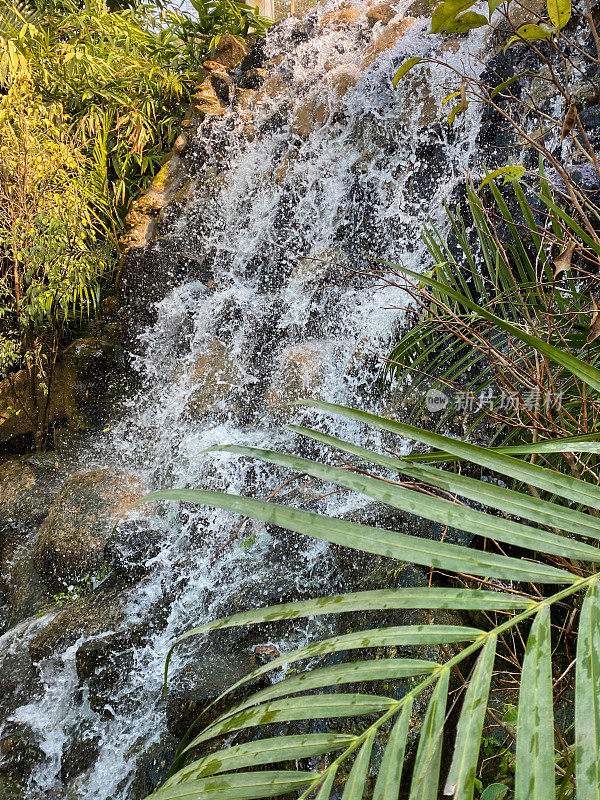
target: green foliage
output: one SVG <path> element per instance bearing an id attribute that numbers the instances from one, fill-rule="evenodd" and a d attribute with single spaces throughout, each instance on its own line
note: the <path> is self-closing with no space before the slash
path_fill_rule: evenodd
<path id="1" fill-rule="evenodd" d="M 0 83 L 7 84 L 18 69 L 26 68 L 43 102 L 59 105 L 79 139 L 92 149 L 101 140 L 105 186 L 122 220 L 128 205 L 149 183 L 176 136 L 200 67 L 224 32 L 243 37 L 251 31 L 263 32 L 268 22 L 257 15 L 255 9 L 233 0 L 195 0 L 194 6 L 199 18 L 137 1 L 130 7 L 109 8 L 103 0 L 87 0 L 83 5 L 71 0 L 31 0 L 31 4 L 16 7 L 4 0 L 0 0 Z"/>
<path id="2" fill-rule="evenodd" d="M 409 419 L 417 419 L 425 411 L 427 391 L 442 390 L 452 399 L 454 390 L 487 400 L 461 416 L 461 426 L 466 434 L 491 425 L 493 443 L 510 447 L 515 440 L 533 445 L 540 435 L 564 440 L 565 446 L 575 436 L 589 437 L 599 412 L 597 395 L 587 393 L 580 382 L 587 379 L 571 359 L 590 343 L 589 364 L 598 364 L 600 349 L 590 340 L 592 325 L 589 309 L 593 304 L 593 279 L 577 278 L 578 265 L 594 257 L 596 244 L 569 213 L 554 202 L 542 172 L 537 195 L 515 181 L 502 193 L 490 174 L 482 186 L 488 194 L 476 192 L 470 184 L 463 209 L 447 210 L 454 246 L 450 246 L 432 226 L 422 234 L 436 267 L 428 276 L 411 276 L 416 290 L 407 287 L 422 308 L 417 322 L 399 341 L 390 356 L 386 374 L 397 405 L 408 404 Z M 545 346 L 537 349 L 540 359 L 532 362 L 526 341 L 515 335 L 515 325 L 530 330 Z M 572 471 L 573 456 L 558 451 L 543 453 L 538 449 L 535 458 L 542 457 L 553 465 Z M 596 481 L 595 457 L 580 456 L 579 475 Z M 433 422 L 440 426 L 447 424 L 456 408 L 451 405 Z M 485 318 L 472 312 L 477 303 L 485 308 Z M 556 349 L 563 351 L 556 360 Z"/>
<path id="3" fill-rule="evenodd" d="M 63 340 L 84 321 L 95 315 L 98 307 L 101 282 L 110 271 L 112 259 L 92 209 L 94 190 L 89 181 L 88 162 L 82 149 L 70 134 L 58 109 L 45 106 L 26 80 L 13 84 L 0 102 L 0 377 L 20 368 L 27 369 L 35 386 L 37 396 L 47 396 L 56 360 Z M 43 427 L 43 406 L 41 402 L 37 422 Z"/>

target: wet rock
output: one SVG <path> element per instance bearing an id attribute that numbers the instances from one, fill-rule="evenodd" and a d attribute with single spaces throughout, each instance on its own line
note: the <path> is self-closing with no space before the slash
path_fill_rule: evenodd
<path id="1" fill-rule="evenodd" d="M 83 721 L 77 731 L 73 732 L 63 746 L 60 767 L 60 775 L 62 783 L 66 784 L 76 777 L 90 768 L 95 761 L 99 753 L 101 738 L 90 722 Z"/>
<path id="2" fill-rule="evenodd" d="M 211 73 L 210 80 L 212 86 L 218 99 L 224 103 L 229 103 L 233 84 L 232 78 L 223 70 L 216 71 L 216 70 Z"/>
<path id="3" fill-rule="evenodd" d="M 203 83 L 196 87 L 191 97 L 192 106 L 197 115 L 202 119 L 207 116 L 211 115 L 216 116 L 221 116 L 226 113 L 226 108 L 222 105 L 214 87 L 213 83 L 211 79 L 206 79 Z"/>
<path id="4" fill-rule="evenodd" d="M 294 400 L 313 394 L 319 385 L 324 371 L 324 354 L 321 347 L 315 343 L 307 342 L 302 344 L 289 346 L 284 352 L 279 365 L 275 371 L 273 382 L 267 391 L 266 398 L 267 405 L 272 409 Z"/>
<path id="5" fill-rule="evenodd" d="M 96 572 L 103 563 L 105 546 L 117 519 L 123 515 L 132 502 L 142 495 L 140 483 L 133 477 L 115 473 L 106 468 L 73 475 L 66 480 L 37 536 L 34 549 L 34 563 L 38 572 L 50 585 L 61 586 L 75 583 Z"/>
<path id="6" fill-rule="evenodd" d="M 0 744 L 0 788 L 13 793 L 6 795 L 7 800 L 12 797 L 21 799 L 26 797 L 26 786 L 32 770 L 36 764 L 44 760 L 45 755 L 40 746 L 38 738 L 28 724 L 15 722 L 9 722 L 4 727 Z M 5 796 L 0 794 L 3 800 L 5 800 Z"/>
<path id="7" fill-rule="evenodd" d="M 360 76 L 353 72 L 344 70 L 343 65 L 330 73 L 327 79 L 327 83 L 334 91 L 338 99 L 342 99 L 349 89 L 353 87 L 357 82 Z"/>
<path id="8" fill-rule="evenodd" d="M 393 47 L 401 36 L 403 36 L 414 22 L 416 18 L 409 16 L 404 16 L 403 18 L 389 24 L 374 41 L 374 42 L 365 49 L 363 59 L 363 70 L 368 67 L 384 52 Z"/>
<path id="9" fill-rule="evenodd" d="M 144 749 L 138 754 L 132 753 L 137 765 L 134 779 L 126 795 L 126 800 L 140 800 L 152 792 L 166 779 L 170 766 L 174 760 L 179 742 L 177 738 L 166 732 L 159 741 Z M 119 790 L 125 792 L 125 786 L 121 786 Z"/>
<path id="10" fill-rule="evenodd" d="M 221 36 L 218 44 L 212 56 L 212 60 L 220 64 L 227 69 L 231 69 L 237 66 L 245 57 L 248 53 L 247 49 L 241 41 L 230 34 L 226 33 Z"/>
<path id="11" fill-rule="evenodd" d="M 321 99 L 315 95 L 310 95 L 295 111 L 293 117 L 290 123 L 290 130 L 296 135 L 304 140 L 308 139 L 313 130 L 323 125 L 328 118 L 329 112 L 327 105 Z"/>
<path id="12" fill-rule="evenodd" d="M 235 90 L 234 101 L 235 107 L 241 111 L 244 111 L 250 108 L 252 101 L 255 97 L 255 93 L 253 90 L 240 87 L 236 87 Z"/>
<path id="13" fill-rule="evenodd" d="M 254 68 L 245 72 L 242 82 L 240 80 L 240 85 L 244 88 L 255 90 L 261 87 L 267 78 L 268 78 L 269 74 L 267 70 L 263 68 Z"/>
<path id="14" fill-rule="evenodd" d="M 48 607 L 52 600 L 52 595 L 47 586 L 40 578 L 34 567 L 32 553 L 29 545 L 23 545 L 9 557 L 2 560 L 3 580 L 7 601 L 6 626 L 10 627 L 30 617 Z"/>
<path id="15" fill-rule="evenodd" d="M 349 28 L 355 26 L 362 15 L 361 9 L 357 8 L 348 7 L 338 9 L 334 11 L 328 12 L 323 15 L 320 23 L 322 27 L 345 28 Z"/>
<path id="16" fill-rule="evenodd" d="M 55 370 L 50 388 L 49 399 L 39 380 L 35 381 L 37 387 L 33 388 L 30 374 L 26 370 L 22 370 L 0 382 L 0 444 L 8 441 L 13 437 L 36 433 L 40 424 L 47 426 L 65 417 L 65 402 L 62 365 L 58 365 Z"/>
<path id="17" fill-rule="evenodd" d="M 176 737 L 182 737 L 210 702 L 239 680 L 258 667 L 258 662 L 251 651 L 236 648 L 222 651 L 209 643 L 200 650 L 173 678 L 167 701 L 167 728 Z M 268 680 L 264 678 L 246 685 L 242 691 L 233 693 L 208 711 L 202 716 L 201 724 L 205 725 L 253 691 L 264 685 L 268 685 Z"/>
<path id="18" fill-rule="evenodd" d="M 105 558 L 110 567 L 117 573 L 133 579 L 138 578 L 147 573 L 150 568 L 149 561 L 155 557 L 160 551 L 162 542 L 161 534 L 152 528 L 146 520 L 126 520 L 118 525 L 108 542 L 105 549 Z"/>
<path id="19" fill-rule="evenodd" d="M 117 584 L 106 590 L 100 587 L 81 599 L 67 603 L 43 629 L 33 637 L 29 646 L 30 655 L 34 663 L 48 657 L 58 649 L 64 649 L 73 644 L 82 636 L 91 637 L 110 632 L 115 631 L 123 621 L 122 594 L 122 587 Z"/>
<path id="20" fill-rule="evenodd" d="M 189 413 L 196 417 L 200 417 L 213 411 L 238 387 L 243 376 L 241 367 L 227 346 L 218 340 L 210 343 L 200 354 L 196 356 L 192 364 L 186 368 L 185 374 L 179 377 L 179 381 L 184 382 L 193 388 L 187 406 Z"/>
<path id="21" fill-rule="evenodd" d="M 79 680 L 88 686 L 90 707 L 97 713 L 102 713 L 107 710 L 112 715 L 111 702 L 115 698 L 118 686 L 124 682 L 134 663 L 135 650 L 141 643 L 142 639 L 139 632 L 125 631 L 88 640 L 79 647 L 76 654 L 76 667 Z"/>
<path id="22" fill-rule="evenodd" d="M 32 550 L 38 527 L 47 515 L 64 478 L 64 473 L 52 453 L 34 455 L 7 462 L 0 466 L 0 593 L 6 601 L 6 618 L 0 622 L 0 630 L 4 622 L 8 627 L 33 614 L 49 601 L 49 594 L 33 567 Z"/>
<path id="23" fill-rule="evenodd" d="M 64 477 L 64 471 L 56 461 L 53 453 L 28 456 L 0 464 L 0 543 L 2 530 L 23 529 L 31 530 L 40 525 L 48 513 Z"/>
<path id="24" fill-rule="evenodd" d="M 386 26 L 395 16 L 394 8 L 397 4 L 397 0 L 389 0 L 389 1 L 377 4 L 369 9 L 366 14 L 367 21 L 370 27 L 372 27 L 379 22 Z M 413 13 L 412 11 L 408 13 Z"/>
<path id="25" fill-rule="evenodd" d="M 65 413 L 71 429 L 78 430 L 86 429 L 91 425 L 100 426 L 108 416 L 110 404 L 107 397 L 121 366 L 120 350 L 115 344 L 102 337 L 90 337 L 75 340 L 64 352 L 64 371 Z"/>
<path id="26" fill-rule="evenodd" d="M 266 99 L 274 99 L 283 94 L 288 86 L 288 82 L 285 77 L 285 76 L 279 73 L 267 79 L 256 94 L 256 100 L 258 104 Z"/>
<path id="27" fill-rule="evenodd" d="M 40 689 L 39 674 L 32 662 L 28 647 L 28 642 L 33 631 L 41 626 L 41 621 L 37 620 L 14 627 L 0 638 L 0 696 L 2 704 L 2 711 L 5 718 L 9 717 L 19 706 L 24 705 L 32 701 Z"/>

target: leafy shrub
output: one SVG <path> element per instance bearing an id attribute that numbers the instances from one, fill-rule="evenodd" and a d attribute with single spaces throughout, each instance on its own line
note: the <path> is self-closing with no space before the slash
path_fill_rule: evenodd
<path id="1" fill-rule="evenodd" d="M 9 83 L 16 70 L 25 68 L 44 103 L 59 105 L 80 141 L 91 146 L 98 140 L 104 141 L 109 193 L 122 220 L 129 204 L 149 183 L 177 135 L 200 67 L 224 32 L 245 37 L 250 31 L 263 32 L 269 22 L 258 16 L 254 8 L 232 0 L 194 0 L 197 19 L 182 11 L 171 11 L 161 5 L 139 2 L 109 6 L 102 0 L 90 0 L 83 4 L 70 0 L 33 0 L 14 6 L 0 0 L 0 82 Z"/>
<path id="2" fill-rule="evenodd" d="M 95 314 L 99 301 L 100 285 L 112 266 L 112 258 L 90 208 L 93 197 L 88 162 L 81 148 L 69 133 L 59 109 L 48 108 L 33 94 L 27 81 L 14 83 L 0 102 L 0 373 L 2 377 L 24 367 L 30 376 L 36 418 L 33 422 L 38 443 L 41 447 L 50 385 L 61 347 L 71 331 Z"/>

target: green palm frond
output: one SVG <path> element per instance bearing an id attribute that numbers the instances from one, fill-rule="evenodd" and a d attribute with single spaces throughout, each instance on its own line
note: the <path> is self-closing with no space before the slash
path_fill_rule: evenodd
<path id="1" fill-rule="evenodd" d="M 310 600 L 244 612 L 191 629 L 175 643 L 226 628 L 312 616 L 398 609 L 467 609 L 485 612 L 478 627 L 440 623 L 365 628 L 315 641 L 255 669 L 209 705 L 217 710 L 227 695 L 274 670 L 319 660 L 315 667 L 289 671 L 284 679 L 252 693 L 202 728 L 196 727 L 180 748 L 169 778 L 152 796 L 159 799 L 220 797 L 260 798 L 295 791 L 304 800 L 329 797 L 342 790 L 342 798 L 397 799 L 402 784 L 409 800 L 437 800 L 441 791 L 457 800 L 474 800 L 483 730 L 489 707 L 493 673 L 506 655 L 506 640 L 515 634 L 524 640 L 517 721 L 514 767 L 515 800 L 554 798 L 557 783 L 561 783 L 561 797 L 573 797 L 576 780 L 578 800 L 597 800 L 600 763 L 599 591 L 600 489 L 597 484 L 528 459 L 558 455 L 598 457 L 600 446 L 596 435 L 552 438 L 507 447 L 487 448 L 390 418 L 318 400 L 297 401 L 308 412 L 340 416 L 386 434 L 386 454 L 333 436 L 308 425 L 288 425 L 292 433 L 344 454 L 343 467 L 267 449 L 225 445 L 210 449 L 266 462 L 473 536 L 469 547 L 326 516 L 284 504 L 202 489 L 158 491 L 137 502 L 177 500 L 217 507 L 331 543 L 460 575 L 463 583 L 492 588 L 392 588 Z M 551 617 L 570 602 L 574 613 L 582 596 L 575 684 L 575 730 L 568 746 L 574 768 L 557 772 L 554 733 Z M 435 276 L 410 276 L 511 337 L 521 345 L 587 386 L 592 397 L 600 388 L 600 369 L 528 331 L 517 314 L 506 320 L 478 303 L 470 285 L 462 292 Z M 346 727 L 328 732 L 269 736 L 267 725 L 302 720 L 328 720 L 328 731 L 335 720 L 353 720 L 352 735 Z M 475 658 L 461 702 L 456 734 L 449 744 L 450 679 L 455 668 L 468 669 Z M 441 646 L 448 657 L 442 664 L 423 657 L 381 657 L 382 648 Z M 408 439 L 428 446 L 430 463 L 393 455 L 392 435 L 399 446 Z M 426 708 L 409 768 L 405 762 L 413 710 L 417 701 Z M 445 461 L 476 465 L 493 479 L 483 481 L 446 469 Z M 298 772 L 300 753 L 328 753 L 324 768 Z M 403 688 L 400 697 L 352 689 L 376 681 Z M 507 488 L 497 476 L 507 478 L 530 490 Z M 167 685 L 172 649 L 166 660 L 165 679 Z M 340 664 L 331 660 L 335 654 L 346 654 Z M 290 758 L 292 746 L 298 746 L 297 759 Z M 499 553 L 486 545 L 497 541 Z M 273 771 L 252 769 L 267 764 Z M 295 771 L 284 767 L 294 761 Z"/>

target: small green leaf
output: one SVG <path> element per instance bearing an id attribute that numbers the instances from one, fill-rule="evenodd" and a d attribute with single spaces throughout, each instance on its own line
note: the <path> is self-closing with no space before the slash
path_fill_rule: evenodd
<path id="1" fill-rule="evenodd" d="M 516 34 L 509 39 L 505 47 L 505 52 L 514 43 L 520 42 L 524 40 L 529 41 L 542 40 L 547 40 L 552 38 L 554 31 L 548 28 L 543 28 L 539 25 L 535 24 L 525 24 L 518 29 Z"/>
<path id="2" fill-rule="evenodd" d="M 423 60 L 422 57 L 413 57 L 405 61 L 396 72 L 393 79 L 393 88 L 396 88 L 401 79 L 417 64 Z"/>
<path id="3" fill-rule="evenodd" d="M 451 100 L 457 97 L 461 97 L 461 91 L 457 91 L 453 92 L 447 96 L 442 100 L 442 106 L 444 105 Z"/>
<path id="4" fill-rule="evenodd" d="M 464 114 L 465 109 L 463 106 L 462 102 L 455 104 L 447 118 L 449 126 L 452 126 L 458 113 L 463 112 Z"/>
<path id="5" fill-rule="evenodd" d="M 547 0 L 547 7 L 550 20 L 555 27 L 560 30 L 566 26 L 571 16 L 571 0 Z"/>
<path id="6" fill-rule="evenodd" d="M 446 0 L 435 8 L 432 16 L 431 33 L 439 33 L 448 29 L 448 26 L 456 19 L 457 15 L 475 5 L 476 0 Z"/>
<path id="7" fill-rule="evenodd" d="M 474 12 L 467 12 L 448 23 L 445 29 L 447 33 L 464 33 L 488 24 L 488 19 L 484 15 Z"/>
<path id="8" fill-rule="evenodd" d="M 530 76 L 532 73 L 528 71 L 523 71 L 507 79 L 496 86 L 492 91 L 490 95 L 490 99 L 494 99 L 497 95 L 513 83 L 519 79 L 525 76 Z"/>
<path id="9" fill-rule="evenodd" d="M 497 8 L 506 0 L 488 0 L 488 7 L 490 21 L 493 14 Z"/>
<path id="10" fill-rule="evenodd" d="M 496 169 L 486 176 L 480 184 L 477 191 L 480 191 L 487 184 L 491 181 L 501 176 L 504 176 L 504 184 L 508 181 L 520 180 L 526 172 L 526 168 L 520 165 L 508 166 Z"/>
<path id="11" fill-rule="evenodd" d="M 503 800 L 508 791 L 508 786 L 500 783 L 493 783 L 486 787 L 480 796 L 480 800 Z"/>

